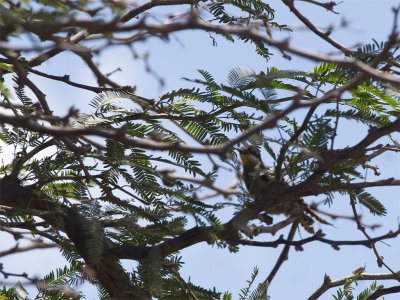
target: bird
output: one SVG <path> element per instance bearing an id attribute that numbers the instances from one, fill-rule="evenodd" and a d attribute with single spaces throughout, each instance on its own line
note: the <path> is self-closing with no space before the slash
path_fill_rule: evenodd
<path id="1" fill-rule="evenodd" d="M 265 166 L 258 151 L 253 146 L 246 146 L 238 149 L 242 163 L 243 169 L 243 180 L 249 193 L 255 200 L 265 198 L 265 201 L 270 201 L 270 203 L 265 203 L 263 212 L 260 219 L 264 221 L 268 224 L 272 224 L 273 219 L 269 215 L 283 214 L 287 216 L 292 217 L 309 233 L 314 233 L 313 223 L 315 219 L 324 224 L 331 225 L 309 208 L 308 204 L 301 198 L 293 199 L 270 200 L 264 195 L 267 195 L 272 184 L 277 186 L 288 187 L 289 185 L 283 181 L 276 182 L 273 169 Z"/>

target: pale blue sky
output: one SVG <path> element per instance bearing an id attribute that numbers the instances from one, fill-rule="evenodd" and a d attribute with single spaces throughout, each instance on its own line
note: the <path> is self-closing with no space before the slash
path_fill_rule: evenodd
<path id="1" fill-rule="evenodd" d="M 212 46 L 212 41 L 208 34 L 200 31 L 188 31 L 176 34 L 179 42 L 172 38 L 168 44 L 156 38 L 141 46 L 136 50 L 150 50 L 150 63 L 157 73 L 165 79 L 166 85 L 162 90 L 156 80 L 144 71 L 143 64 L 139 61 L 132 63 L 131 55 L 127 49 L 112 49 L 102 56 L 100 68 L 107 73 L 121 66 L 122 71 L 114 74 L 112 78 L 117 82 L 130 85 L 135 84 L 139 95 L 150 97 L 156 97 L 162 93 L 188 84 L 181 77 L 198 78 L 196 69 L 205 69 L 215 76 L 217 80 L 224 81 L 229 70 L 236 67 L 248 67 L 259 71 L 271 66 L 282 68 L 307 70 L 313 68 L 314 62 L 295 57 L 290 61 L 284 60 L 278 52 L 267 62 L 255 54 L 252 45 L 244 45 L 239 42 L 233 44 L 214 34 L 219 46 Z M 321 283 L 326 272 L 333 279 L 346 276 L 359 267 L 365 266 L 368 273 L 387 272 L 376 267 L 376 259 L 371 249 L 342 247 L 340 251 L 336 251 L 326 245 L 316 243 L 306 245 L 303 252 L 290 251 L 289 259 L 283 266 L 271 285 L 270 294 L 273 300 L 306 299 Z M 238 254 L 231 254 L 226 250 L 217 249 L 203 243 L 182 251 L 184 259 L 183 277 L 206 287 L 215 287 L 220 291 L 231 290 L 236 297 L 249 278 L 254 266 L 258 266 L 260 270 L 259 280 L 265 279 L 280 253 L 280 249 L 250 248 L 242 248 Z M 298 4 L 299 9 L 317 25 L 323 27 L 331 25 L 339 26 L 343 17 L 349 22 L 349 27 L 332 32 L 332 37 L 347 47 L 362 43 L 370 43 L 374 37 L 377 41 L 385 40 L 390 31 L 393 19 L 391 7 L 399 4 L 399 1 L 387 0 L 344 0 L 335 10 L 341 14 L 336 15 L 302 2 Z M 93 94 L 35 77 L 35 82 L 45 87 L 47 97 L 58 113 L 63 114 L 72 105 L 85 109 Z M 58 253 L 50 250 L 39 250 L 30 256 L 14 255 L 3 260 L 6 269 L 15 272 L 37 272 L 44 275 L 51 267 L 61 266 L 65 263 Z M 292 45 L 315 51 L 335 51 L 328 44 L 306 30 L 299 28 L 300 23 L 279 0 L 267 2 L 276 10 L 276 21 L 297 28 L 290 36 Z M 79 59 L 65 52 L 42 65 L 40 69 L 55 75 L 70 74 L 72 80 L 89 84 L 94 83 L 92 76 L 81 64 Z M 400 203 L 398 199 L 398 188 L 381 188 L 374 190 L 374 194 L 386 205 L 390 213 L 384 220 L 384 230 L 374 232 L 373 236 L 397 228 L 400 211 Z M 328 238 L 353 239 L 364 239 L 353 223 L 343 221 L 335 223 L 335 227 L 322 227 Z M 388 245 L 378 244 L 379 250 L 389 264 L 396 270 L 400 269 L 398 255 L 400 248 L 400 241 L 389 240 Z M 379 160 L 385 170 L 381 178 L 395 176 L 400 165 L 399 159 L 391 153 Z M 356 133 L 353 128 L 342 126 L 344 137 L 342 142 L 351 144 L 357 141 Z M 331 209 L 347 214 L 351 214 L 347 199 L 339 198 Z M 381 223 L 382 219 L 369 216 L 364 219 L 370 223 Z M 97 299 L 96 294 L 91 290 L 86 299 Z M 227 181 L 219 180 L 222 186 L 229 186 L 232 175 Z M 330 290 L 320 299 L 332 299 Z M 278 237 L 262 236 L 266 240 L 273 240 Z M 397 299 L 398 296 L 388 296 L 384 299 Z M 358 286 L 365 287 L 362 281 Z M 361 209 L 366 216 L 367 211 Z M 303 237 L 308 235 L 303 232 Z"/>

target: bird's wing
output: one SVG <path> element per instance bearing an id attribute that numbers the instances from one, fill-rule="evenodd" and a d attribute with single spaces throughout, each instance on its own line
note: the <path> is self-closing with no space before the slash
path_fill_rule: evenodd
<path id="1" fill-rule="evenodd" d="M 266 182 L 270 182 L 273 181 L 274 177 L 274 173 L 272 169 L 268 168 L 264 168 L 260 170 L 259 169 L 258 175 L 262 180 Z"/>

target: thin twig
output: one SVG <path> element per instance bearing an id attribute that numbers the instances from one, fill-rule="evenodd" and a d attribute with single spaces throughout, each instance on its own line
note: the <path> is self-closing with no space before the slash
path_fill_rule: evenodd
<path id="1" fill-rule="evenodd" d="M 27 252 L 33 250 L 40 249 L 53 248 L 58 247 L 58 245 L 53 243 L 51 244 L 45 243 L 41 240 L 35 240 L 37 241 L 32 241 L 29 245 L 22 247 L 17 243 L 14 247 L 8 249 L 0 252 L 0 257 L 9 256 L 7 255 L 14 254 L 23 252 Z"/>
<path id="2" fill-rule="evenodd" d="M 297 18 L 303 22 L 310 30 L 333 46 L 341 51 L 345 54 L 347 54 L 351 53 L 351 51 L 337 42 L 333 40 L 330 36 L 330 32 L 323 32 L 316 27 L 313 23 L 302 14 L 300 12 L 294 5 L 294 1 L 292 0 L 282 0 L 283 3 L 295 14 Z M 331 7 L 333 8 L 334 5 L 332 3 Z M 335 2 L 330 2 L 333 3 Z"/>
<path id="3" fill-rule="evenodd" d="M 377 263 L 379 267 L 385 266 L 387 270 L 389 270 L 392 274 L 396 274 L 384 261 L 382 255 L 381 257 L 377 250 L 375 243 L 366 231 L 365 227 L 362 225 L 358 216 L 356 209 L 356 202 L 355 197 L 354 195 L 350 195 L 350 202 L 357 226 L 357 229 L 361 231 L 368 240 L 369 241 L 375 255 L 377 259 Z M 395 278 L 399 281 L 400 281 L 400 277 Z"/>
<path id="4" fill-rule="evenodd" d="M 275 265 L 268 276 L 264 282 L 265 282 L 269 285 L 279 270 L 282 265 L 288 258 L 288 254 L 290 249 L 290 245 L 285 245 Z M 296 231 L 298 227 L 298 223 L 294 222 L 289 232 L 287 239 L 288 241 L 292 241 L 295 235 Z"/>

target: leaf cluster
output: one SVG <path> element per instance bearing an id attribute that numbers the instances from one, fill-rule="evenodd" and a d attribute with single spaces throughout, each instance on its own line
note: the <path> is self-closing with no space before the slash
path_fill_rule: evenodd
<path id="1" fill-rule="evenodd" d="M 156 251 L 159 244 L 179 236 L 191 225 L 209 227 L 209 240 L 220 247 L 227 247 L 232 251 L 239 251 L 236 244 L 221 237 L 220 233 L 224 226 L 218 215 L 227 205 L 239 211 L 248 203 L 241 194 L 224 202 L 219 199 L 207 202 L 198 197 L 206 190 L 216 190 L 215 186 L 222 177 L 219 164 L 228 167 L 238 165 L 234 151 L 206 162 L 204 157 L 175 149 L 163 153 L 128 146 L 116 138 L 91 140 L 86 137 L 57 137 L 2 125 L 0 129 L 0 140 L 16 149 L 13 162 L 3 167 L 3 172 L 14 174 L 25 184 L 48 199 L 79 211 L 89 222 L 82 223 L 90 265 L 101 264 L 105 247 L 104 237 L 119 245 L 123 244 L 154 249 L 154 255 L 131 272 L 132 284 L 139 286 L 155 297 L 173 298 L 186 297 L 192 293 L 208 299 L 221 298 L 221 294 L 213 289 L 204 289 L 190 282 L 186 283 L 178 276 L 181 262 L 178 256 L 163 257 Z M 185 79 L 196 87 L 174 90 L 155 100 L 144 99 L 126 92 L 110 91 L 100 93 L 91 101 L 92 113 L 70 115 L 62 125 L 72 128 L 90 128 L 115 132 L 137 140 L 181 144 L 195 143 L 206 146 L 219 146 L 281 112 L 300 97 L 304 103 L 310 103 L 334 87 L 341 86 L 351 80 L 352 71 L 330 64 L 322 64 L 310 72 L 277 69 L 273 67 L 258 73 L 248 69 L 237 68 L 228 73 L 227 83 L 218 83 L 209 72 L 199 69 L 200 79 Z M 323 156 L 334 148 L 340 122 L 355 122 L 367 129 L 384 126 L 399 115 L 398 97 L 388 95 L 382 86 L 371 81 L 362 83 L 342 97 L 309 108 L 308 117 L 302 118 L 284 115 L 267 137 L 260 133 L 245 141 L 268 153 L 277 173 L 281 173 L 289 185 L 299 185 L 325 166 Z M 380 201 L 363 189 L 355 191 L 342 188 L 346 184 L 366 179 L 364 169 L 369 157 L 341 159 L 325 168 L 319 176 L 319 186 L 325 187 L 327 203 L 333 202 L 336 193 L 353 196 L 374 215 L 381 216 L 386 215 L 386 209 Z M 63 253 L 73 264 L 48 276 L 47 280 L 52 284 L 76 284 L 81 275 L 76 253 L 69 243 L 63 243 Z M 41 120 L 32 101 L 25 93 L 24 86 L 15 81 L 14 89 L 19 105 L 12 105 L 14 116 L 30 116 L 35 123 L 52 122 Z M 241 291 L 242 299 L 260 299 L 267 287 L 261 285 L 250 295 L 250 288 L 256 275 L 256 269 L 248 287 Z M 251 6 L 250 15 L 256 10 L 263 10 L 267 19 L 269 6 L 260 2 L 228 2 L 242 9 Z M 349 284 L 337 296 L 340 300 L 352 291 Z M 215 7 L 214 12 L 223 22 L 229 22 Z M 56 295 L 59 291 L 43 290 L 44 295 Z M 58 235 L 61 227 L 53 226 Z M 5 96 L 4 103 L 12 104 Z M 185 176 L 174 176 L 177 172 Z M 60 212 L 48 211 L 55 215 Z"/>

